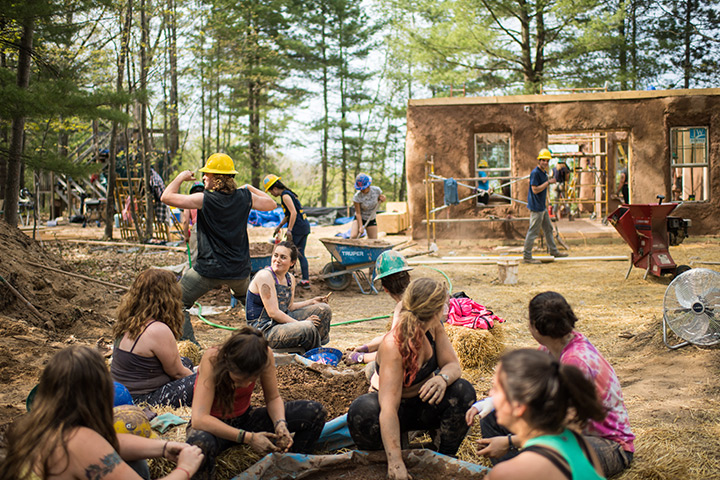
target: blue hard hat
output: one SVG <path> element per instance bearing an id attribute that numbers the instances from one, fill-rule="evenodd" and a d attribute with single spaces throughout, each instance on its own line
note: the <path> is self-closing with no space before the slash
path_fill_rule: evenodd
<path id="1" fill-rule="evenodd" d="M 358 190 L 363 190 L 370 186 L 372 182 L 372 180 L 370 176 L 366 174 L 362 173 L 361 173 L 357 175 L 355 183 L 355 189 Z"/>
<path id="2" fill-rule="evenodd" d="M 122 384 L 118 382 L 114 382 L 114 407 L 125 405 L 133 405 L 134 403 L 130 393 L 126 387 Z"/>

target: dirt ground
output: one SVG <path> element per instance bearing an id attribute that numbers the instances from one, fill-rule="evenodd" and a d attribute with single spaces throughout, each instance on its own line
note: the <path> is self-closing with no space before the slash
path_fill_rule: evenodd
<path id="1" fill-rule="evenodd" d="M 642 278 L 644 272 L 633 269 L 626 281 L 627 261 L 574 261 L 520 266 L 518 285 L 502 285 L 497 280 L 497 265 L 450 264 L 415 267 L 411 274 L 449 280 L 453 291 L 462 291 L 506 320 L 503 326 L 507 348 L 536 346 L 526 329 L 528 300 L 541 291 L 554 290 L 566 296 L 580 320 L 577 328 L 585 333 L 614 366 L 620 378 L 633 429 L 637 436 L 635 463 L 619 479 L 720 478 L 720 398 L 718 348 L 690 346 L 671 351 L 663 344 L 661 329 L 663 297 L 671 278 Z M 109 245 L 72 242 L 68 239 L 101 239 L 102 229 L 72 225 L 41 230 L 37 241 L 0 221 L 0 276 L 0 335 L 0 445 L 6 425 L 25 411 L 25 399 L 47 361 L 58 350 L 72 343 L 95 345 L 107 352 L 114 313 L 124 290 L 34 266 L 30 262 L 83 275 L 112 284 L 128 286 L 139 272 L 151 266 L 177 265 L 187 261 L 183 248 L 166 250 L 133 245 Z M 346 290 L 332 293 L 333 324 L 357 320 L 363 321 L 333 326 L 329 346 L 343 350 L 363 343 L 386 330 L 393 304 L 387 294 L 363 295 L 354 281 Z M 677 263 L 720 262 L 720 238 L 716 237 L 690 238 L 669 252 Z M 568 238 L 572 256 L 629 255 L 629 248 L 617 236 L 610 238 Z M 494 255 L 498 253 L 492 240 L 438 241 L 439 251 L 432 257 Z M 317 238 L 329 237 L 346 228 L 340 227 L 314 227 L 307 249 L 311 275 L 319 273 L 331 256 Z M 204 347 L 222 342 L 231 332 L 208 325 L 195 316 L 193 321 L 198 339 Z M 466 370 L 463 375 L 475 384 L 479 397 L 489 390 L 491 370 Z M 238 326 L 245 313 L 238 307 L 206 318 L 217 325 Z M 229 307 L 230 292 L 221 288 L 199 299 L 203 306 Z M 480 435 L 476 423 L 460 450 L 460 459 L 479 462 L 471 442 Z M 313 288 L 296 292 L 300 299 L 327 293 L 323 282 L 311 278 Z M 251 228 L 251 241 L 268 242 L 272 228 Z M 305 398 L 324 400 L 313 387 L 301 383 L 296 387 Z M 38 316 L 6 286 L 6 280 L 38 310 Z M 388 236 L 383 239 L 396 245 L 411 240 L 404 236 Z M 406 249 L 405 253 L 422 252 L 426 246 L 424 242 Z M 717 270 L 717 265 L 705 266 Z"/>

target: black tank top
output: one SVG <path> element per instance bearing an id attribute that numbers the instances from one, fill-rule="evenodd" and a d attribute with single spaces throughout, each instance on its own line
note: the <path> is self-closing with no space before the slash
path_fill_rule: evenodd
<path id="1" fill-rule="evenodd" d="M 428 330 L 425 334 L 431 345 L 432 349 L 432 355 L 421 367 L 418 371 L 413 381 L 409 386 L 412 386 L 422 382 L 432 375 L 437 370 L 438 366 L 435 341 Z M 376 364 L 375 368 L 377 373 L 379 374 L 380 364 L 376 359 Z"/>
<path id="2" fill-rule="evenodd" d="M 124 351 L 119 348 L 119 342 L 114 346 L 113 353 L 113 360 L 111 366 L 111 373 L 114 380 L 124 385 L 132 395 L 137 395 L 149 393 L 154 391 L 173 380 L 163 369 L 162 362 L 156 357 L 145 357 L 132 353 L 141 336 L 145 333 L 146 329 L 157 321 L 153 321 L 148 324 L 138 336 L 129 351 Z"/>

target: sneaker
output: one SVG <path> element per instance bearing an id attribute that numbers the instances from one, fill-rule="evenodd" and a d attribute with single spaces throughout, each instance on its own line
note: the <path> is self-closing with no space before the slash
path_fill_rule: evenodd
<path id="1" fill-rule="evenodd" d="M 300 282 L 300 286 L 304 289 L 309 289 L 311 288 L 310 283 L 308 280 L 303 280 Z"/>
<path id="2" fill-rule="evenodd" d="M 539 260 L 534 258 L 524 258 L 523 261 L 524 263 L 531 264 L 539 264 L 543 263 Z"/>
<path id="3" fill-rule="evenodd" d="M 553 254 L 552 255 L 552 256 L 557 258 L 568 257 L 568 253 L 564 252 L 561 252 L 559 251 Z"/>

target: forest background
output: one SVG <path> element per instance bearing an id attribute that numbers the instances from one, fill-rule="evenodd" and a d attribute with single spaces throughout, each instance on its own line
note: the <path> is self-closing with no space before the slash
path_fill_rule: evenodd
<path id="1" fill-rule="evenodd" d="M 720 7 L 716 0 L 413 0 L 155 0 L 0 0 L 0 198 L 4 199 L 4 218 L 15 225 L 19 189 L 32 189 L 42 171 L 75 176 L 96 173 L 104 166 L 112 189 L 118 161 L 148 180 L 151 165 L 168 181 L 179 169 L 197 169 L 212 152 L 226 152 L 235 159 L 238 183 L 258 185 L 265 173 L 276 173 L 298 193 L 305 206 L 338 206 L 351 204 L 354 177 L 359 171 L 369 173 L 392 201 L 406 196 L 404 151 L 406 106 L 410 98 L 531 94 L 562 88 L 600 88 L 624 90 L 718 87 L 720 76 Z M 71 153 L 100 130 L 110 132 L 108 165 L 74 161 Z M 112 201 L 106 217 L 112 219 Z"/>

